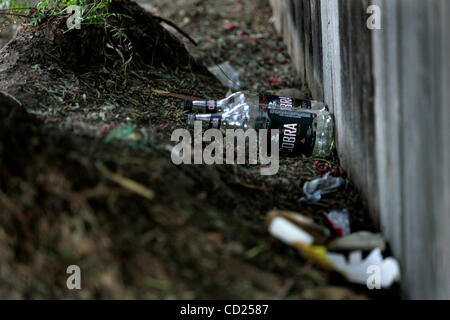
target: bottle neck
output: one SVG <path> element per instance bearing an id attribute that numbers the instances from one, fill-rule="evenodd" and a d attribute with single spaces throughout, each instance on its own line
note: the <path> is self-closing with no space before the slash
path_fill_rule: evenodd
<path id="1" fill-rule="evenodd" d="M 187 125 L 193 128 L 196 121 L 209 122 L 211 119 L 211 114 L 190 114 L 189 116 L 188 114 Z"/>
<path id="2" fill-rule="evenodd" d="M 203 113 L 216 113 L 221 112 L 221 108 L 219 108 L 219 106 L 218 101 L 214 100 L 210 100 L 206 101 L 195 101 L 191 102 L 193 103 L 192 107 L 193 111 Z"/>
<path id="3" fill-rule="evenodd" d="M 201 121 L 202 123 L 202 127 L 204 128 L 208 128 L 219 129 L 221 124 L 222 116 L 222 114 L 190 114 L 187 121 L 187 125 L 191 127 L 194 127 L 196 121 Z"/>

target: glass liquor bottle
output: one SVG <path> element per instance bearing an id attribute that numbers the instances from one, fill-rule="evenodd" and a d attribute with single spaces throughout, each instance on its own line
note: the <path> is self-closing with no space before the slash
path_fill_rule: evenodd
<path id="1" fill-rule="evenodd" d="M 322 102 L 313 100 L 299 99 L 274 95 L 258 93 L 247 91 L 238 91 L 221 100 L 196 101 L 184 100 L 183 107 L 185 111 L 197 113 L 222 113 L 228 111 L 237 105 L 245 103 L 251 106 L 265 105 L 269 108 L 289 109 L 303 109 L 320 110 L 324 109 L 328 111 L 328 107 Z"/>
<path id="2" fill-rule="evenodd" d="M 237 105 L 225 112 L 213 114 L 189 114 L 187 124 L 192 127 L 196 121 L 202 121 L 202 128 L 210 128 L 219 129 L 225 134 L 227 129 L 253 129 L 257 130 L 264 129 L 279 129 L 279 141 L 280 155 L 289 156 L 298 156 L 302 154 L 309 157 L 314 156 L 325 157 L 331 154 L 334 143 L 334 120 L 332 115 L 325 109 L 316 110 L 302 109 L 291 109 L 271 108 L 266 105 L 253 106 L 246 103 L 242 103 Z"/>

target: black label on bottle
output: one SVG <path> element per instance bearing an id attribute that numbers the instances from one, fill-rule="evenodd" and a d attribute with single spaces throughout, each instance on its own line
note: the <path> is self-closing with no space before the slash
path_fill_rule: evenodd
<path id="1" fill-rule="evenodd" d="M 206 112 L 204 113 L 217 113 L 217 101 L 213 100 L 208 100 L 206 103 Z"/>
<path id="2" fill-rule="evenodd" d="M 279 129 L 279 144 L 280 154 L 286 156 L 296 156 L 302 154 L 307 156 L 311 156 L 314 149 L 316 139 L 317 123 L 317 115 L 313 112 L 293 110 L 286 110 L 261 107 L 260 110 L 260 116 L 257 121 L 257 125 L 258 129 Z"/>
<path id="3" fill-rule="evenodd" d="M 220 129 L 221 119 L 222 121 L 222 115 L 220 114 L 214 114 L 210 116 L 209 128 L 212 129 Z"/>
<path id="4" fill-rule="evenodd" d="M 288 97 L 276 96 L 277 95 L 259 94 L 260 105 L 264 105 L 269 108 L 276 108 L 289 110 L 296 109 L 311 109 L 311 100 L 296 99 Z"/>

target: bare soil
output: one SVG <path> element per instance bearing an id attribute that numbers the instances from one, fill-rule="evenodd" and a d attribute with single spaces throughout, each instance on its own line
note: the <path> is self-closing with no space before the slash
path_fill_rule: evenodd
<path id="1" fill-rule="evenodd" d="M 50 19 L 35 27 L 27 24 L 21 26 L 17 36 L 0 51 L 0 89 L 14 95 L 24 106 L 2 105 L 0 111 L 0 298 L 217 299 L 253 299 L 360 298 L 370 294 L 361 287 L 348 285 L 341 277 L 309 263 L 295 250 L 270 237 L 264 223 L 267 211 L 275 208 L 294 210 L 311 217 L 318 223 L 325 224 L 323 214 L 333 209 L 349 208 L 353 230 L 375 230 L 350 180 L 337 192 L 327 196 L 318 204 L 299 202 L 302 184 L 329 171 L 346 177 L 335 157 L 328 159 L 282 159 L 279 175 L 268 177 L 260 176 L 258 167 L 246 166 L 173 165 L 170 158 L 170 134 L 174 129 L 184 127 L 186 115 L 181 109 L 181 100 L 156 93 L 152 89 L 205 98 L 221 98 L 228 92 L 204 67 L 227 60 L 239 69 L 245 88 L 263 91 L 294 87 L 307 91 L 296 79 L 285 47 L 270 23 L 270 7 L 266 1 L 215 1 L 181 0 L 176 1 L 140 1 L 152 14 L 171 19 L 200 43 L 196 48 L 171 28 L 163 28 L 152 16 L 129 1 L 117 1 L 111 10 L 129 15 L 134 19 L 113 18 L 110 22 L 112 29 L 96 26 L 83 26 L 81 30 L 65 32 L 65 19 L 61 17 Z M 82 269 L 82 291 L 69 291 L 66 286 L 66 268 L 74 263 Z M 155 196 L 145 197 L 115 182 L 114 174 L 138 182 Z M 113 36 L 119 27 L 124 31 L 121 37 Z M 267 81 L 270 77 L 281 80 L 277 85 Z"/>

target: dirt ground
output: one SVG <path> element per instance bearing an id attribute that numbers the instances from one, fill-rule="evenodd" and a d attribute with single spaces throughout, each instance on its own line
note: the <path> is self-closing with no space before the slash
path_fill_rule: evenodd
<path id="1" fill-rule="evenodd" d="M 150 13 L 172 20 L 198 42 L 197 48 L 172 28 L 166 28 L 177 36 L 173 37 L 148 15 L 131 5 L 127 10 L 136 19 L 132 23 L 116 19 L 111 30 L 90 26 L 63 34 L 64 18 L 51 19 L 36 27 L 23 25 L 16 38 L 0 51 L 0 89 L 9 92 L 20 100 L 25 108 L 1 108 L 0 147 L 0 298 L 218 299 L 284 299 L 389 297 L 387 292 L 374 294 L 358 286 L 350 285 L 338 275 L 307 262 L 297 251 L 272 238 L 266 230 L 265 219 L 268 211 L 275 208 L 295 210 L 324 225 L 324 213 L 334 209 L 348 208 L 351 213 L 352 231 L 375 230 L 358 195 L 348 178 L 340 190 L 323 198 L 319 203 L 299 202 L 302 184 L 327 172 L 346 177 L 335 157 L 327 159 L 283 159 L 277 176 L 260 176 L 258 167 L 240 166 L 173 165 L 170 158 L 170 134 L 174 129 L 185 127 L 186 114 L 181 110 L 181 100 L 156 93 L 153 89 L 210 99 L 224 97 L 227 90 L 203 68 L 226 60 L 239 70 L 244 89 L 268 91 L 286 88 L 301 88 L 307 98 L 308 92 L 297 79 L 285 47 L 270 22 L 271 12 L 268 1 L 213 1 L 191 0 L 165 1 L 139 1 Z M 68 265 L 79 265 L 82 271 L 82 290 L 72 291 L 66 287 Z M 125 185 L 126 178 L 138 183 L 145 189 L 137 193 Z"/>

